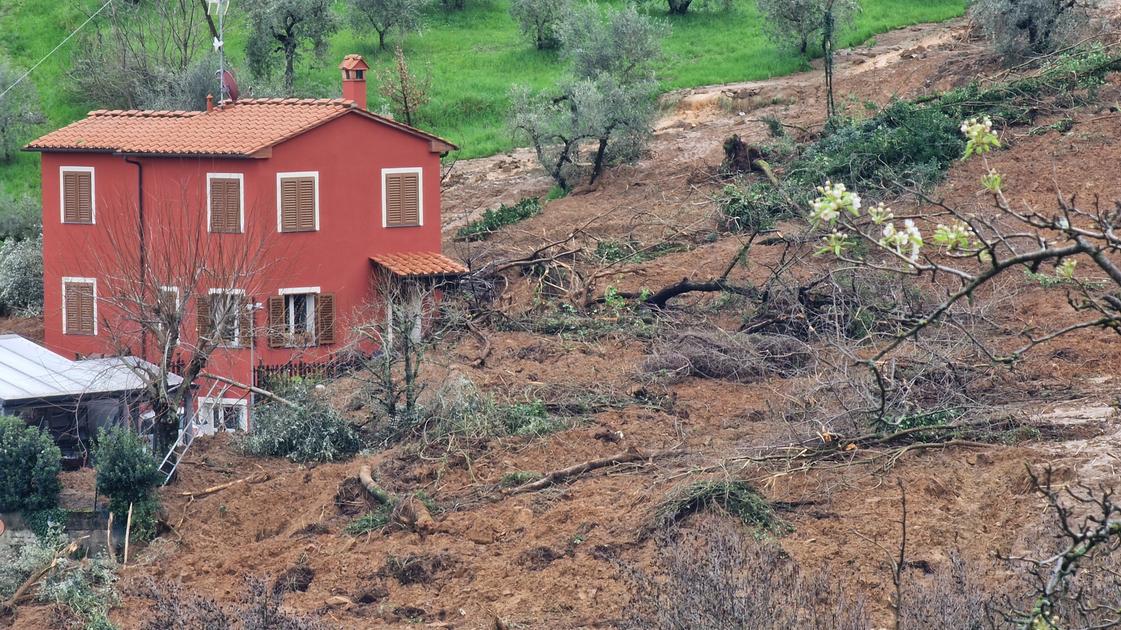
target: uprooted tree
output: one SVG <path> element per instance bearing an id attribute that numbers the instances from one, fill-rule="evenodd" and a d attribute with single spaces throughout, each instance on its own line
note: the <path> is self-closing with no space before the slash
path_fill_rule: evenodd
<path id="1" fill-rule="evenodd" d="M 185 195 L 178 203 L 146 207 L 147 219 L 143 221 L 137 207 L 119 208 L 119 220 L 107 224 L 105 248 L 96 250 L 98 325 L 117 355 L 141 357 L 147 362 L 129 362 L 129 369 L 139 378 L 152 407 L 157 450 L 166 450 L 176 439 L 179 426 L 178 408 L 190 410 L 191 383 L 201 376 L 213 356 L 227 347 L 248 347 L 256 332 L 252 297 L 258 293 L 257 279 L 266 266 L 266 238 L 254 234 L 251 223 L 242 234 L 209 234 L 206 210 Z M 177 388 L 169 379 L 172 373 L 182 377 L 184 385 Z"/>
<path id="2" fill-rule="evenodd" d="M 557 29 L 561 48 L 570 65 L 571 75 L 559 83 L 556 89 L 537 93 L 519 85 L 513 89 L 510 126 L 530 143 L 543 167 L 559 188 L 566 190 L 584 176 L 593 184 L 609 164 L 637 159 L 650 136 L 657 86 L 652 63 L 660 53 L 660 41 L 665 30 L 663 26 L 643 16 L 631 5 L 624 9 L 610 11 L 604 19 L 596 7 L 585 7 L 577 11 Z"/>

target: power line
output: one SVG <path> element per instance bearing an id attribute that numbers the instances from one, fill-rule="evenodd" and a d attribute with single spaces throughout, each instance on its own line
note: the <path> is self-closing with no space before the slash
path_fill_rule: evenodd
<path id="1" fill-rule="evenodd" d="M 2 92 L 0 92 L 0 99 L 1 99 L 24 80 L 38 67 L 56 52 L 71 39 L 84 27 L 88 24 L 100 13 L 111 4 L 114 0 L 107 0 L 99 9 L 89 16 L 85 22 L 84 22 L 66 37 L 41 59 L 30 68 L 11 85 Z"/>

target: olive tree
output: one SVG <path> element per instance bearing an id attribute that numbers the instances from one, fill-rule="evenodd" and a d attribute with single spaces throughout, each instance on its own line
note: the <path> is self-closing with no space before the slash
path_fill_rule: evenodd
<path id="1" fill-rule="evenodd" d="M 386 50 L 386 36 L 393 30 L 402 35 L 420 29 L 422 13 L 428 4 L 426 0 L 349 0 L 349 7 L 353 21 L 359 32 L 365 28 L 371 28 L 377 33 L 379 49 Z"/>
<path id="2" fill-rule="evenodd" d="M 542 50 L 555 48 L 559 45 L 558 28 L 563 19 L 571 13 L 573 8 L 573 0 L 512 0 L 510 9 L 511 15 L 524 35 L 531 39 L 537 49 Z"/>
<path id="3" fill-rule="evenodd" d="M 248 21 L 251 26 L 246 51 L 248 61 L 254 73 L 264 77 L 271 76 L 276 56 L 281 54 L 284 63 L 283 90 L 291 95 L 293 89 L 296 60 L 301 49 L 309 46 L 318 54 L 325 52 L 329 38 L 338 28 L 330 0 L 258 0 L 248 4 Z"/>
<path id="4" fill-rule="evenodd" d="M 39 107 L 39 97 L 32 83 L 26 80 L 16 84 L 22 73 L 0 60 L 0 93 L 7 92 L 0 96 L 0 163 L 10 161 L 19 149 L 29 138 L 33 125 L 40 123 L 43 119 Z"/>
<path id="5" fill-rule="evenodd" d="M 843 0 L 832 2 L 831 8 L 828 0 L 756 0 L 758 9 L 764 20 L 764 28 L 774 42 L 781 46 L 789 46 L 797 49 L 801 55 L 806 56 L 810 45 L 822 34 L 827 10 L 831 10 L 835 28 L 850 23 L 858 8 L 856 0 Z"/>
<path id="6" fill-rule="evenodd" d="M 1092 0 L 976 0 L 971 7 L 972 17 L 991 40 L 999 53 L 1013 60 L 1026 56 L 1049 53 L 1072 41 L 1086 29 L 1090 19 L 1089 10 L 1097 4 Z"/>
<path id="7" fill-rule="evenodd" d="M 658 87 L 651 63 L 659 55 L 663 26 L 638 14 L 633 6 L 610 12 L 603 19 L 594 7 L 581 9 L 561 26 L 558 33 L 564 55 L 570 65 L 570 76 L 564 79 L 552 90 L 535 93 L 523 87 L 515 87 L 512 93 L 511 128 L 530 143 L 543 167 L 559 187 L 566 190 L 586 174 L 593 184 L 609 163 L 637 159 L 649 137 Z"/>

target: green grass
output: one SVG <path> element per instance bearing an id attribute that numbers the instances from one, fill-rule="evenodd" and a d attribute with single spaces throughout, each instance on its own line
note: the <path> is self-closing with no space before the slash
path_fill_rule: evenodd
<path id="1" fill-rule="evenodd" d="M 467 9 L 454 13 L 430 12 L 423 31 L 402 40 L 408 59 L 418 69 L 428 68 L 433 79 L 432 101 L 423 113 L 421 125 L 463 147 L 456 157 L 467 158 L 491 155 L 512 148 L 515 143 L 505 123 L 509 89 L 514 83 L 545 89 L 564 74 L 556 53 L 536 51 L 522 38 L 508 13 L 508 0 L 467 0 Z M 672 28 L 658 71 L 665 90 L 767 78 L 805 69 L 805 62 L 796 55 L 776 47 L 766 39 L 753 0 L 737 0 L 731 13 L 701 11 L 670 19 L 659 5 L 648 5 L 651 15 L 667 21 Z M 82 20 L 76 4 L 92 13 L 101 0 L 72 2 L 53 0 L 4 0 L 0 5 L 0 53 L 25 69 L 45 54 Z M 907 25 L 948 19 L 963 14 L 965 0 L 865 0 L 863 13 L 842 40 L 842 45 L 857 45 L 876 34 Z M 376 37 L 354 32 L 344 20 L 346 27 L 332 38 L 326 59 L 318 59 L 309 52 L 298 61 L 297 88 L 300 92 L 334 96 L 339 93 L 337 62 L 345 53 L 359 52 L 376 68 L 390 64 L 391 51 L 376 50 Z M 41 94 L 48 121 L 43 130 L 55 129 L 98 107 L 63 89 L 72 41 L 31 76 Z M 22 155 L 9 165 L 0 165 L 0 187 L 13 192 L 38 192 L 38 159 L 33 155 Z M 229 57 L 245 76 L 244 54 L 245 34 L 244 19 L 233 15 L 226 38 Z M 623 0 L 603 0 L 603 4 L 619 3 Z"/>

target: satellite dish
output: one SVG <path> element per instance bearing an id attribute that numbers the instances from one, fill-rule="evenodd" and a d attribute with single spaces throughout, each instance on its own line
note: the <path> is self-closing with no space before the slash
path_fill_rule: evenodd
<path id="1" fill-rule="evenodd" d="M 231 70 L 222 70 L 216 73 L 220 78 L 223 88 L 222 101 L 237 101 L 239 97 L 239 88 L 235 77 Z"/>

